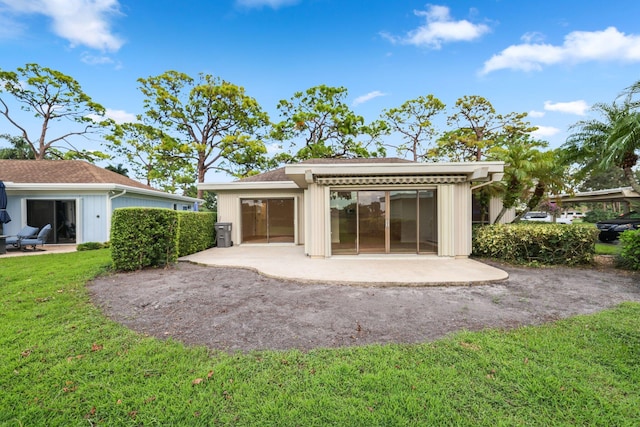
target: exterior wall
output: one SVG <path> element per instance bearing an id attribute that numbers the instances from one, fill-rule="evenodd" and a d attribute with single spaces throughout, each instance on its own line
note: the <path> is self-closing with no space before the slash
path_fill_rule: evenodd
<path id="1" fill-rule="evenodd" d="M 309 185 L 305 193 L 305 222 L 307 225 L 305 232 L 307 239 L 305 242 L 305 254 L 311 257 L 326 257 L 330 256 L 330 214 L 329 203 L 329 187 L 322 186 L 314 183 Z"/>
<path id="2" fill-rule="evenodd" d="M 490 200 L 489 209 L 489 213 L 490 223 L 493 224 L 498 215 L 502 209 L 503 205 L 502 203 L 502 199 L 494 197 Z M 515 219 L 516 215 L 515 208 L 512 208 L 507 210 L 499 222 L 503 224 L 510 223 Z"/>
<path id="3" fill-rule="evenodd" d="M 469 183 L 460 183 L 453 186 L 454 197 L 453 210 L 450 214 L 453 218 L 454 226 L 454 241 L 453 256 L 458 257 L 467 257 L 471 254 L 472 248 L 472 212 L 471 203 L 472 193 Z"/>
<path id="4" fill-rule="evenodd" d="M 237 191 L 218 191 L 216 195 L 218 204 L 217 222 L 228 222 L 232 224 L 231 235 L 235 246 L 241 244 L 242 238 L 242 229 L 240 205 L 242 199 L 294 198 L 296 209 L 294 221 L 295 233 L 295 244 L 305 244 L 304 232 L 305 230 L 304 205 L 304 195 L 302 190 L 239 190 Z"/>
<path id="5" fill-rule="evenodd" d="M 438 185 L 438 226 L 439 230 L 438 241 L 438 256 L 454 256 L 456 251 L 455 244 L 456 229 L 455 231 L 456 222 L 454 217 L 455 211 L 454 187 L 451 185 Z"/>
<path id="6" fill-rule="evenodd" d="M 124 196 L 113 198 L 112 203 L 112 209 L 130 207 L 139 207 L 162 208 L 174 209 L 174 204 L 173 200 L 139 197 L 127 195 Z M 183 203 L 178 203 L 178 210 L 182 210 Z"/>

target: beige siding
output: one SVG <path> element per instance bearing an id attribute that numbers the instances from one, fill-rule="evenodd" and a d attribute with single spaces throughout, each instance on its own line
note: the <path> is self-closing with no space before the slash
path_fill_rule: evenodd
<path id="1" fill-rule="evenodd" d="M 439 226 L 438 249 L 438 255 L 443 256 L 455 256 L 455 251 L 454 239 L 455 235 L 455 224 L 454 217 L 455 213 L 454 194 L 454 187 L 451 185 L 440 185 L 438 188 L 438 220 Z"/>
<path id="2" fill-rule="evenodd" d="M 469 183 L 461 183 L 453 186 L 454 196 L 454 208 L 453 212 L 454 224 L 454 256 L 459 257 L 467 257 L 471 254 L 472 246 L 472 231 L 471 227 L 472 223 L 471 219 L 472 211 L 471 203 L 472 197 L 471 189 Z"/>
<path id="3" fill-rule="evenodd" d="M 490 201 L 489 208 L 489 213 L 490 223 L 494 223 L 503 206 L 502 199 L 497 197 L 493 197 Z M 503 224 L 507 223 L 511 223 L 515 219 L 516 213 L 514 208 L 510 208 L 512 209 L 508 209 L 499 222 Z"/>
<path id="4" fill-rule="evenodd" d="M 305 224 L 307 224 L 306 231 L 307 240 L 305 242 L 305 253 L 311 257 L 324 257 L 329 256 L 330 246 L 328 238 L 329 230 L 326 219 L 330 219 L 327 205 L 329 198 L 328 194 L 329 188 L 315 184 L 310 184 L 305 192 Z"/>
<path id="5" fill-rule="evenodd" d="M 295 228 L 295 242 L 298 244 L 304 243 L 304 221 L 302 217 L 303 205 L 303 195 L 302 190 L 286 191 L 287 190 L 259 191 L 220 191 L 217 193 L 218 205 L 218 222 L 228 222 L 232 223 L 232 241 L 236 244 L 240 244 L 242 240 L 241 212 L 240 209 L 241 199 L 294 198 L 296 207 Z"/>

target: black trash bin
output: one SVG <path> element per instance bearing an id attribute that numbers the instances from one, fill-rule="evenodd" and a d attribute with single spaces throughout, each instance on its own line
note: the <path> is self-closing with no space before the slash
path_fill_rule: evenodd
<path id="1" fill-rule="evenodd" d="M 216 240 L 216 247 L 231 247 L 233 244 L 231 237 L 232 223 L 224 222 L 215 222 Z"/>

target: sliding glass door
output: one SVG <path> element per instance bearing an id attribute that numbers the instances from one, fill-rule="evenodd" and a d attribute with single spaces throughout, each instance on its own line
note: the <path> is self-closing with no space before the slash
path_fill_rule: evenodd
<path id="1" fill-rule="evenodd" d="M 241 199 L 241 206 L 242 228 L 242 243 L 294 243 L 295 239 L 294 211 L 295 207 L 295 203 L 293 198 L 289 199 Z"/>
<path id="2" fill-rule="evenodd" d="M 431 190 L 392 190 L 332 191 L 330 204 L 331 210 L 331 240 L 332 254 L 401 253 L 437 253 L 437 214 L 436 189 Z"/>

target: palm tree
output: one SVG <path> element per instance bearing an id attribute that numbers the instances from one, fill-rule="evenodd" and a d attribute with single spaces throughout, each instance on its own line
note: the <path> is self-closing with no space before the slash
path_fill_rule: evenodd
<path id="1" fill-rule="evenodd" d="M 581 121 L 570 127 L 576 131 L 569 136 L 563 147 L 565 161 L 570 164 L 575 163 L 582 167 L 577 177 L 583 177 L 592 171 L 606 171 L 613 167 L 619 167 L 623 172 L 628 183 L 635 191 L 640 193 L 640 184 L 634 174 L 633 169 L 637 163 L 639 157 L 636 153 L 640 148 L 640 112 L 636 111 L 640 107 L 640 103 L 633 103 L 629 95 L 623 103 L 613 102 L 612 104 L 598 103 L 593 106 L 592 110 L 600 113 L 603 118 Z M 637 88 L 640 92 L 640 81 Z"/>

